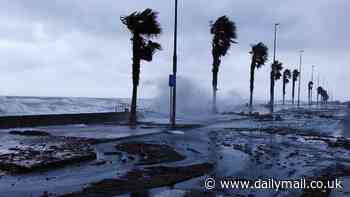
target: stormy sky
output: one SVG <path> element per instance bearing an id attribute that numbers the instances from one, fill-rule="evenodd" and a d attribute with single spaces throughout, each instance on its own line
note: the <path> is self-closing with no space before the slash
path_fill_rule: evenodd
<path id="1" fill-rule="evenodd" d="M 142 62 L 141 74 L 140 97 L 151 98 L 157 94 L 159 83 L 164 82 L 168 75 L 172 70 L 172 61 L 173 1 L 165 0 L 131 0 L 125 1 L 103 0 L 2 0 L 0 4 L 0 95 L 39 96 L 113 97 L 131 97 L 131 49 L 130 34 L 120 21 L 120 16 L 147 8 L 151 8 L 159 12 L 159 20 L 164 31 L 156 40 L 162 44 L 163 50 L 155 55 L 154 60 L 150 63 Z M 228 55 L 222 59 L 219 76 L 220 95 L 234 91 L 247 99 L 249 90 L 250 45 L 262 41 L 269 47 L 270 61 L 272 57 L 274 23 L 281 23 L 278 30 L 277 59 L 283 62 L 285 67 L 293 69 L 299 66 L 299 50 L 305 50 L 303 58 L 303 70 L 302 95 L 305 99 L 307 92 L 306 83 L 311 79 L 311 66 L 316 65 L 315 80 L 319 72 L 324 85 L 337 99 L 344 100 L 350 98 L 350 92 L 348 87 L 350 72 L 348 51 L 350 51 L 350 26 L 348 25 L 350 0 L 270 0 L 266 1 L 250 0 L 179 0 L 179 44 L 178 53 L 179 61 L 178 75 L 191 81 L 200 89 L 211 91 L 211 36 L 209 32 L 209 22 L 225 14 L 237 24 L 238 44 L 233 46 Z M 269 63 L 256 72 L 255 95 L 257 99 L 266 100 L 269 96 Z M 276 85 L 277 99 L 281 99 L 281 80 Z M 290 97 L 289 90 L 286 98 Z"/>

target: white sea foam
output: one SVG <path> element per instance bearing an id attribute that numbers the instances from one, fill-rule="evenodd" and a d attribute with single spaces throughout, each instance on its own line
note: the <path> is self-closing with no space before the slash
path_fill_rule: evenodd
<path id="1" fill-rule="evenodd" d="M 0 97 L 0 115 L 4 116 L 13 115 L 23 115 L 46 114 L 53 114 L 76 113 L 88 113 L 107 112 L 111 112 L 116 111 L 116 106 L 126 103 L 125 99 L 105 99 L 95 98 L 69 98 L 47 97 Z"/>

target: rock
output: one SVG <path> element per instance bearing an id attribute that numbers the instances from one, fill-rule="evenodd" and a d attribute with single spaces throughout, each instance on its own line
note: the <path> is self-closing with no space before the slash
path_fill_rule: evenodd
<path id="1" fill-rule="evenodd" d="M 123 163 L 126 163 L 128 160 L 128 158 L 124 155 L 122 155 L 120 159 Z"/>
<path id="2" fill-rule="evenodd" d="M 345 138 L 338 138 L 338 139 L 334 141 L 328 140 L 326 141 L 330 147 L 336 148 L 338 147 L 346 149 L 350 149 L 350 140 L 349 140 Z"/>
<path id="3" fill-rule="evenodd" d="M 108 162 L 106 160 L 100 160 L 102 161 L 97 161 L 94 163 L 90 165 L 97 166 L 98 166 L 106 164 Z"/>
<path id="4" fill-rule="evenodd" d="M 120 144 L 116 146 L 117 150 L 125 152 L 132 155 L 138 155 L 140 158 L 138 165 L 148 165 L 167 162 L 181 161 L 182 160 L 186 158 L 184 156 L 180 154 L 171 147 L 167 145 L 161 144 L 150 144 L 142 142 L 127 142 L 129 143 Z M 128 158 L 124 156 L 124 157 L 121 158 L 122 162 L 127 162 Z"/>
<path id="5" fill-rule="evenodd" d="M 0 170 L 6 171 L 15 174 L 27 173 L 49 169 L 80 162 L 89 160 L 96 159 L 96 154 L 90 144 L 83 138 L 63 137 L 52 136 L 47 136 L 42 141 L 46 143 L 30 145 L 32 144 L 24 145 L 20 147 L 12 148 L 13 153 L 4 154 L 0 155 Z"/>
<path id="6" fill-rule="evenodd" d="M 222 145 L 226 147 L 230 147 L 232 145 L 227 143 L 228 142 L 223 142 Z"/>
<path id="7" fill-rule="evenodd" d="M 284 120 L 280 115 L 276 115 L 275 120 L 276 121 L 283 121 Z"/>
<path id="8" fill-rule="evenodd" d="M 49 195 L 47 191 L 44 191 L 42 195 L 39 197 L 49 197 Z"/>
<path id="9" fill-rule="evenodd" d="M 123 155 L 121 152 L 104 152 L 104 155 L 107 156 L 116 155 L 120 156 Z"/>
<path id="10" fill-rule="evenodd" d="M 256 119 L 258 121 L 271 121 L 273 120 L 273 116 L 270 114 L 263 114 L 256 113 L 252 114 L 255 120 Z"/>
<path id="11" fill-rule="evenodd" d="M 321 118 L 323 118 L 330 119 L 335 117 L 332 115 L 322 114 L 318 116 Z"/>
<path id="12" fill-rule="evenodd" d="M 134 160 L 136 159 L 132 156 L 128 156 L 128 159 L 130 160 Z"/>
<path id="13" fill-rule="evenodd" d="M 301 197 L 329 197 L 331 193 L 331 189 L 311 189 L 307 188 L 309 189 L 304 189 L 303 194 L 302 193 Z M 325 186 L 326 184 L 327 186 L 327 181 L 328 181 L 327 179 L 323 179 L 323 180 L 318 178 L 314 180 L 321 180 Z"/>
<path id="14" fill-rule="evenodd" d="M 213 164 L 207 163 L 203 163 L 201 164 L 192 165 L 188 166 L 168 167 L 162 166 L 150 167 L 143 169 L 136 169 L 127 173 L 127 174 L 119 179 L 106 179 L 96 183 L 94 183 L 83 189 L 82 191 L 66 194 L 60 197 L 96 197 L 117 196 L 119 195 L 133 193 L 137 191 L 143 191 L 152 188 L 158 188 L 167 186 L 171 186 L 176 184 L 193 178 L 202 176 L 210 172 L 214 168 Z"/>
<path id="15" fill-rule="evenodd" d="M 32 136 L 49 136 L 52 135 L 44 131 L 34 130 L 28 130 L 22 131 L 12 130 L 14 131 L 10 131 L 9 134 L 14 135 Z"/>

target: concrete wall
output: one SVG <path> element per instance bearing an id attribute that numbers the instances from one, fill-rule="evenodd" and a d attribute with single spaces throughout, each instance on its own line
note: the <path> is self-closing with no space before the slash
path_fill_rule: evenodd
<path id="1" fill-rule="evenodd" d="M 88 124 L 111 123 L 116 123 L 128 120 L 129 112 L 112 112 L 108 113 L 92 113 L 74 114 L 40 115 L 13 116 L 6 116 L 0 117 L 0 129 L 17 128 L 29 127 L 42 126 L 56 125 L 79 124 Z"/>

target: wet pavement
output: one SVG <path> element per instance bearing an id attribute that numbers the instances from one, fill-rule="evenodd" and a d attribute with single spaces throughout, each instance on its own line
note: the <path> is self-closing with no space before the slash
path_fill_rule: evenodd
<path id="1" fill-rule="evenodd" d="M 349 115 L 347 106 L 327 106 L 327 108 L 309 107 L 298 109 L 289 107 L 279 107 L 279 111 L 274 116 L 279 118 L 274 121 L 263 118 L 259 115 L 253 118 L 235 113 L 227 113 L 208 117 L 192 123 L 197 127 L 183 127 L 172 131 L 161 123 L 165 123 L 164 119 L 158 122 L 154 119 L 152 123 L 143 124 L 134 129 L 121 125 L 79 125 L 48 127 L 41 127 L 36 129 L 49 132 L 55 139 L 65 136 L 87 139 L 96 154 L 96 159 L 77 163 L 67 166 L 55 168 L 44 171 L 35 171 L 22 175 L 0 173 L 0 196 L 40 196 L 45 191 L 53 195 L 60 195 L 72 192 L 79 192 L 97 182 L 110 179 L 119 179 L 136 169 L 143 169 L 154 166 L 179 167 L 209 163 L 214 165 L 213 170 L 199 177 L 167 186 L 161 186 L 141 192 L 138 196 L 201 196 L 205 195 L 212 196 L 220 195 L 233 196 L 303 196 L 304 190 L 281 191 L 249 189 L 245 190 L 219 190 L 205 191 L 203 182 L 206 177 L 220 178 L 230 176 L 244 179 L 253 180 L 260 178 L 293 179 L 310 177 L 314 178 L 333 175 L 344 179 L 344 184 L 349 185 L 350 159 L 350 143 L 347 138 L 350 134 Z M 117 150 L 116 146 L 122 143 L 139 142 L 153 144 L 166 145 L 184 157 L 183 159 L 140 165 L 140 161 L 148 155 L 139 150 L 142 154 L 129 154 L 125 151 Z M 9 130 L 1 130 L 0 138 L 3 142 L 0 147 L 0 155 L 11 153 L 11 148 L 22 144 L 32 137 L 8 135 Z M 345 189 L 331 192 L 330 196 L 345 196 L 350 192 Z M 124 191 L 122 196 L 129 196 L 132 191 Z M 101 140 L 96 143 L 89 139 Z"/>

